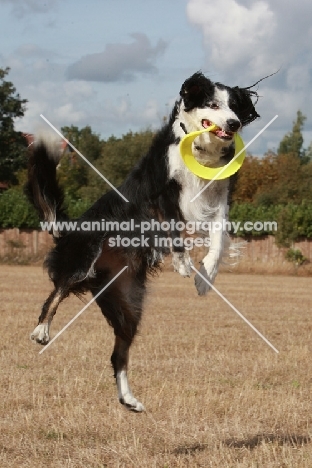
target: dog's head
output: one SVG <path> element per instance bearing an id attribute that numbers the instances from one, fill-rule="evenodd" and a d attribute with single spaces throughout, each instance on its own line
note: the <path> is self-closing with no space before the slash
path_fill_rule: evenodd
<path id="1" fill-rule="evenodd" d="M 259 117 L 251 98 L 254 93 L 247 88 L 232 87 L 226 86 L 220 83 L 214 83 L 200 72 L 197 72 L 185 81 L 182 86 L 180 92 L 181 100 L 180 113 L 180 117 L 183 121 L 182 126 L 187 133 L 209 127 L 213 123 L 218 126 L 218 130 L 204 134 L 198 138 L 198 148 L 203 150 L 207 145 L 213 143 L 214 148 L 227 147 L 233 143 L 234 134 Z"/>

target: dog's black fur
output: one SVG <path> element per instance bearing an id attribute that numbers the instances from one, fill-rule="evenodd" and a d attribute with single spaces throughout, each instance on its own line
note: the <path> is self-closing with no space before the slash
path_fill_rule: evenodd
<path id="1" fill-rule="evenodd" d="M 116 341 L 111 359 L 117 383 L 120 402 L 135 411 L 142 411 L 143 407 L 132 395 L 126 379 L 128 352 L 140 322 L 148 275 L 159 269 L 163 256 L 169 253 L 168 249 L 155 247 L 152 234 L 148 246 L 133 248 L 109 247 L 107 232 L 53 231 L 55 246 L 44 261 L 55 289 L 44 304 L 37 328 L 31 338 L 44 345 L 49 341 L 49 326 L 60 302 L 71 293 L 82 294 L 89 290 L 95 296 L 124 266 L 128 267 L 96 300 L 104 315 L 114 330 Z M 180 98 L 176 103 L 168 121 L 156 135 L 148 152 L 140 161 L 118 189 L 130 201 L 126 203 L 114 189 L 104 195 L 79 219 L 78 224 L 88 220 L 125 221 L 133 219 L 139 222 L 153 219 L 164 220 L 187 221 L 181 200 L 189 177 L 197 177 L 184 173 L 185 168 L 171 173 L 170 150 L 177 154 L 178 145 L 184 133 L 201 128 L 201 122 L 196 129 L 189 116 L 195 121 L 197 113 L 204 112 L 213 115 L 213 109 L 220 109 L 221 104 L 215 97 L 217 91 L 222 96 L 228 96 L 228 105 L 231 118 L 226 120 L 221 116 L 225 124 L 218 124 L 226 133 L 228 141 L 232 136 L 231 125 L 241 128 L 259 117 L 251 100 L 253 92 L 246 88 L 232 88 L 212 82 L 199 71 L 183 83 L 180 93 Z M 59 156 L 57 148 L 50 147 L 41 139 L 35 146 L 29 160 L 29 179 L 26 190 L 30 200 L 37 209 L 42 219 L 50 221 L 67 220 L 63 204 L 63 193 L 57 182 L 56 168 Z M 210 141 L 200 141 L 199 151 L 210 151 L 210 145 L 214 150 L 220 147 L 218 165 L 224 165 L 233 155 L 233 145 L 227 143 L 222 146 L 221 138 L 209 135 Z M 229 195 L 229 180 L 214 182 L 205 195 L 209 205 L 209 196 L 217 199 L 214 208 L 223 203 L 218 198 L 221 192 Z M 200 294 L 205 293 L 208 288 L 197 278 L 197 287 Z M 169 233 L 174 238 L 180 235 L 177 230 Z M 183 248 L 172 248 L 180 253 L 183 257 Z M 135 233 L 120 233 L 129 237 Z M 217 269 L 218 258 L 213 266 Z"/>

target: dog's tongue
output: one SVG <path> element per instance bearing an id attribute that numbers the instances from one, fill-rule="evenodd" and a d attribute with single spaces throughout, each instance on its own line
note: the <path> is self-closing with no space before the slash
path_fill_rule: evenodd
<path id="1" fill-rule="evenodd" d="M 231 136 L 219 127 L 218 127 L 215 129 L 211 131 L 217 136 L 221 138 L 226 138 Z M 202 126 L 206 129 L 213 125 L 216 125 L 207 119 L 203 119 L 202 122 Z"/>
<path id="2" fill-rule="evenodd" d="M 219 136 L 224 136 L 225 134 L 225 132 L 210 121 L 207 119 L 203 119 L 202 122 L 202 126 L 206 129 L 212 126 L 215 126 L 215 129 L 211 131 Z"/>
<path id="3" fill-rule="evenodd" d="M 225 131 L 221 129 L 217 129 L 214 133 L 219 137 L 225 137 L 229 136 Z"/>

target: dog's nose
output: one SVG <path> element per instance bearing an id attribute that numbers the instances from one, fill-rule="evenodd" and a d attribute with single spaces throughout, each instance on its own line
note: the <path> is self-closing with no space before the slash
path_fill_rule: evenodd
<path id="1" fill-rule="evenodd" d="M 241 126 L 241 124 L 239 120 L 233 119 L 228 119 L 226 123 L 227 123 L 227 128 L 228 126 L 229 131 L 234 132 L 238 131 Z"/>

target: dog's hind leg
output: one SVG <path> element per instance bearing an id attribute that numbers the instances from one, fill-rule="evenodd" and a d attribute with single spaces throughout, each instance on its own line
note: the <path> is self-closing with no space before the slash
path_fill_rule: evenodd
<path id="1" fill-rule="evenodd" d="M 127 371 L 129 354 L 129 350 L 131 343 L 129 340 L 123 340 L 120 336 L 116 335 L 115 340 L 115 344 L 113 353 L 111 357 L 111 361 L 114 369 L 114 375 L 116 379 L 117 388 L 118 392 L 118 396 L 120 403 L 124 405 L 128 409 L 132 411 L 140 412 L 144 411 L 144 406 L 134 397 L 132 393 L 128 382 Z"/>
<path id="2" fill-rule="evenodd" d="M 138 280 L 129 272 L 124 272 L 102 295 L 97 298 L 97 302 L 109 324 L 113 327 L 115 335 L 115 343 L 113 352 L 111 357 L 111 361 L 114 371 L 114 376 L 116 380 L 119 401 L 128 409 L 136 412 L 140 412 L 144 410 L 144 406 L 132 394 L 128 381 L 127 372 L 129 356 L 129 350 L 137 331 L 141 316 L 143 299 L 145 293 L 144 280 Z M 101 287 L 97 287 L 91 291 L 95 295 Z"/>
<path id="3" fill-rule="evenodd" d="M 35 341 L 40 344 L 45 345 L 49 342 L 50 338 L 49 333 L 50 326 L 59 304 L 66 296 L 60 289 L 54 289 L 45 302 L 42 308 L 41 314 L 39 317 L 38 324 L 30 336 L 31 340 Z"/>

